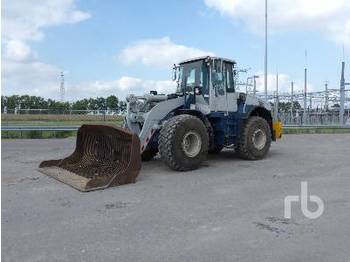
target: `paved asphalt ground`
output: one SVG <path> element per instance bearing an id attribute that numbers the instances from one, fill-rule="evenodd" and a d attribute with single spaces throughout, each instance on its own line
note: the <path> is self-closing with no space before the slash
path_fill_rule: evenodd
<path id="1" fill-rule="evenodd" d="M 226 151 L 218 156 L 211 157 L 200 169 L 192 172 L 180 173 L 170 171 L 159 159 L 144 164 L 136 184 L 96 192 L 82 193 L 36 171 L 39 162 L 46 159 L 62 157 L 72 152 L 75 145 L 74 139 L 53 140 L 2 140 L 2 261 L 250 261 L 315 261 L 350 262 L 350 134 L 339 135 L 289 135 L 273 145 L 267 158 L 261 161 L 249 162 L 238 159 L 233 152 Z M 293 204 L 291 220 L 284 219 L 284 198 L 288 195 L 299 195 L 301 181 L 308 181 L 309 193 L 321 197 L 325 205 L 325 211 L 320 218 L 313 220 L 304 217 L 298 204 Z M 310 210 L 318 206 L 310 204 Z"/>

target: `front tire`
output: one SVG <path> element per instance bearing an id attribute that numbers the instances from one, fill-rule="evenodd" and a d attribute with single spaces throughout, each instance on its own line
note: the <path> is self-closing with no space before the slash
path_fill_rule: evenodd
<path id="1" fill-rule="evenodd" d="M 172 169 L 178 171 L 187 171 L 197 169 L 206 158 L 208 153 L 209 139 L 207 129 L 200 119 L 191 115 L 179 115 L 172 118 L 166 122 L 160 132 L 159 139 L 159 150 L 162 160 Z"/>
<path id="2" fill-rule="evenodd" d="M 264 118 L 254 116 L 249 118 L 247 122 L 243 126 L 241 134 L 238 138 L 237 143 L 235 147 L 236 151 L 241 158 L 248 160 L 258 160 L 262 159 L 266 156 L 269 151 L 271 143 L 271 131 L 270 127 L 268 123 Z"/>

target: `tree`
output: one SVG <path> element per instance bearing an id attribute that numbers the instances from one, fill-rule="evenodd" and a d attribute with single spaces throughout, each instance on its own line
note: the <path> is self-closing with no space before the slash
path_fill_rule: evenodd
<path id="1" fill-rule="evenodd" d="M 52 100 L 48 101 L 49 107 L 48 109 L 57 113 L 62 113 L 69 110 L 71 106 L 69 102 L 63 102 Z"/>
<path id="2" fill-rule="evenodd" d="M 26 109 L 45 109 L 60 112 L 66 111 L 71 109 L 74 110 L 114 110 L 118 111 L 120 106 L 121 105 L 125 111 L 126 107 L 126 103 L 119 102 L 119 98 L 114 95 L 109 96 L 106 98 L 102 97 L 81 99 L 74 102 L 62 102 L 51 99 L 46 99 L 42 97 L 37 96 L 21 95 L 23 96 L 15 95 L 10 96 L 1 96 L 1 109 L 3 113 L 4 111 L 5 105 L 10 114 L 17 108 Z"/>
<path id="3" fill-rule="evenodd" d="M 108 110 L 114 110 L 118 111 L 119 109 L 119 101 L 117 97 L 113 95 L 106 97 L 106 106 Z"/>
<path id="4" fill-rule="evenodd" d="M 301 106 L 299 102 L 298 101 L 294 101 L 293 104 L 294 111 L 295 110 L 301 110 L 302 107 Z"/>
<path id="5" fill-rule="evenodd" d="M 290 112 L 291 110 L 291 102 L 279 102 L 278 104 L 279 112 Z M 299 102 L 298 101 L 294 101 L 293 104 L 293 111 L 298 110 L 302 109 L 301 108 L 301 106 Z M 270 103 L 272 107 L 274 107 L 274 103 Z"/>
<path id="6" fill-rule="evenodd" d="M 5 106 L 6 99 L 2 94 L 1 99 L 1 111 L 3 114 L 6 104 Z"/>
<path id="7" fill-rule="evenodd" d="M 44 98 L 36 96 L 22 95 L 19 99 L 18 107 L 19 105 L 21 109 L 48 109 L 48 100 L 47 102 Z"/>
<path id="8" fill-rule="evenodd" d="M 100 110 L 106 110 L 107 108 L 106 103 L 106 99 L 102 97 L 97 97 L 96 101 L 97 109 Z"/>
<path id="9" fill-rule="evenodd" d="M 7 107 L 7 110 L 9 110 L 13 111 L 20 103 L 20 96 L 16 95 L 12 95 L 14 96 L 2 96 L 2 111 L 5 106 Z"/>
<path id="10" fill-rule="evenodd" d="M 87 99 L 83 99 L 81 100 L 77 100 L 77 101 L 72 103 L 72 109 L 75 110 L 88 110 L 89 104 L 89 100 Z"/>

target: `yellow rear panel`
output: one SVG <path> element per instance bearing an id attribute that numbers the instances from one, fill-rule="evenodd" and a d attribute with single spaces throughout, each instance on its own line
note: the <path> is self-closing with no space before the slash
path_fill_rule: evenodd
<path id="1" fill-rule="evenodd" d="M 282 122 L 280 121 L 275 121 L 273 124 L 273 129 L 276 139 L 281 139 L 282 137 L 283 129 Z"/>

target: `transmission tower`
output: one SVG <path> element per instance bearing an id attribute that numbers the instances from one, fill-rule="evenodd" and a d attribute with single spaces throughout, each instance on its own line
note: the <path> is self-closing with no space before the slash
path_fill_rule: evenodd
<path id="1" fill-rule="evenodd" d="M 60 77 L 61 77 L 60 88 L 60 98 L 61 102 L 64 102 L 65 98 L 65 91 L 64 80 L 64 76 L 63 72 L 61 72 Z"/>
<path id="2" fill-rule="evenodd" d="M 324 106 L 326 111 L 328 111 L 329 104 L 329 100 L 328 87 L 328 83 L 330 82 L 326 81 L 325 84 L 325 104 Z"/>

